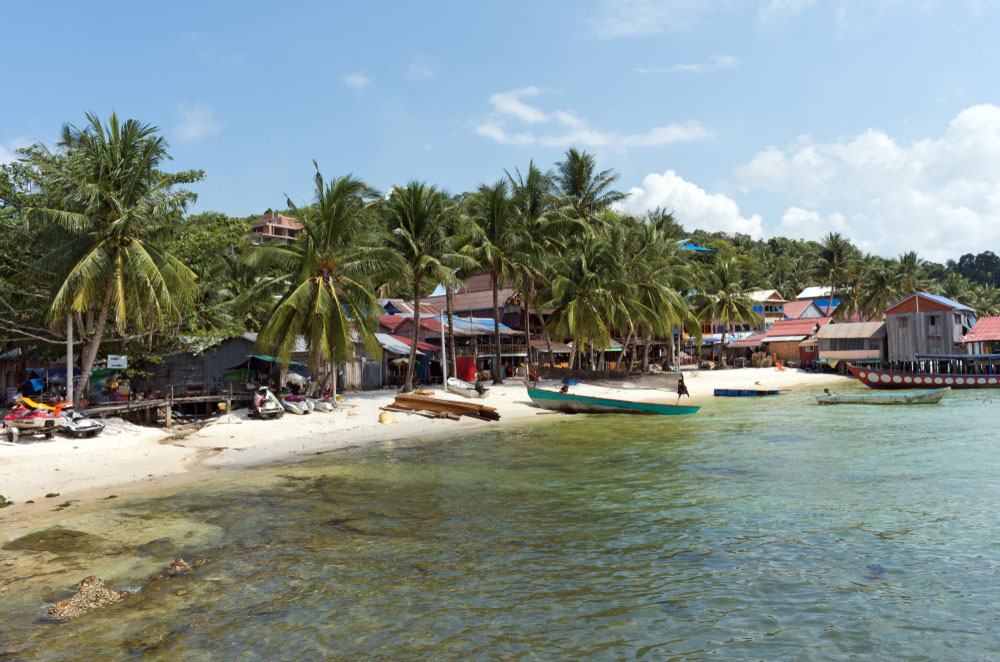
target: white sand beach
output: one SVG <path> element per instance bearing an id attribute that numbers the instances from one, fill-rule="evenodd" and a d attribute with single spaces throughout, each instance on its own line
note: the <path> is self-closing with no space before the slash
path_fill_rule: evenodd
<path id="1" fill-rule="evenodd" d="M 16 505 L 0 512 L 0 518 L 15 514 L 26 501 L 46 502 L 46 494 L 59 494 L 60 501 L 70 497 L 84 501 L 108 496 L 141 493 L 168 478 L 196 477 L 201 472 L 301 459 L 326 451 L 422 435 L 450 432 L 565 416 L 533 407 L 521 382 L 509 380 L 505 385 L 491 388 L 491 395 L 481 403 L 498 409 L 501 422 L 484 422 L 464 417 L 461 421 L 433 420 L 410 414 L 395 413 L 395 424 L 379 424 L 380 408 L 394 401 L 394 390 L 345 394 L 338 409 L 330 413 L 316 412 L 303 416 L 287 414 L 279 420 L 261 421 L 248 418 L 246 410 L 237 410 L 198 428 L 181 426 L 170 430 L 137 426 L 118 419 L 108 421 L 108 429 L 95 439 L 74 439 L 58 436 L 51 440 L 23 437 L 17 444 L 0 444 L 0 493 Z M 717 371 L 684 371 L 685 381 L 693 401 L 710 406 L 715 388 L 747 388 L 782 389 L 848 380 L 842 376 L 769 368 Z M 582 385 L 573 387 L 573 392 L 647 401 L 676 402 L 676 393 L 661 390 L 619 389 Z M 464 400 L 459 396 L 436 390 L 435 397 Z M 540 382 L 541 387 L 553 386 L 554 382 Z"/>

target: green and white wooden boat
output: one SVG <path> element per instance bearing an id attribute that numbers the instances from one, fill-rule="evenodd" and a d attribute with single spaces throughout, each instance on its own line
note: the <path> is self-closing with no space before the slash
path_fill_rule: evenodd
<path id="1" fill-rule="evenodd" d="M 528 396 L 540 408 L 568 413 L 615 413 L 661 415 L 684 415 L 697 413 L 699 406 L 685 406 L 648 402 L 638 402 L 599 397 L 584 396 L 527 386 Z"/>
<path id="2" fill-rule="evenodd" d="M 816 395 L 816 400 L 822 405 L 843 404 L 895 405 L 926 404 L 933 404 L 938 403 L 949 389 L 945 388 L 939 388 L 906 393 L 891 392 L 887 393 L 839 394 Z"/>

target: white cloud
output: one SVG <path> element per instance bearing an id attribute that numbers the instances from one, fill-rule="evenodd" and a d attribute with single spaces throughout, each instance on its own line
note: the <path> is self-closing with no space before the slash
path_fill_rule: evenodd
<path id="1" fill-rule="evenodd" d="M 16 152 L 17 149 L 27 147 L 38 141 L 29 138 L 25 136 L 18 136 L 0 144 L 0 165 L 17 161 L 19 157 Z"/>
<path id="2" fill-rule="evenodd" d="M 436 68 L 433 64 L 430 59 L 423 56 L 414 57 L 407 69 L 407 78 L 412 81 L 428 80 L 436 77 Z"/>
<path id="3" fill-rule="evenodd" d="M 370 78 L 360 73 L 351 73 L 343 75 L 342 80 L 345 84 L 359 92 L 363 91 L 371 85 L 372 81 Z"/>
<path id="4" fill-rule="evenodd" d="M 475 130 L 477 134 L 504 144 L 557 146 L 580 145 L 587 147 L 609 147 L 621 150 L 630 147 L 658 147 L 680 142 L 687 142 L 703 140 L 713 137 L 713 132 L 696 121 L 690 121 L 655 127 L 644 133 L 625 134 L 598 130 L 589 126 L 586 120 L 569 111 L 562 110 L 544 111 L 540 108 L 525 103 L 523 99 L 540 95 L 544 90 L 531 86 L 492 95 L 490 99 L 494 112 L 490 118 L 476 125 Z M 554 123 L 570 129 L 564 132 L 552 131 L 536 134 L 530 131 L 510 132 L 505 124 L 510 120 L 536 125 Z"/>
<path id="5" fill-rule="evenodd" d="M 703 62 L 679 64 L 670 67 L 669 72 L 688 73 L 708 73 L 723 69 L 731 69 L 736 67 L 738 63 L 737 58 L 731 56 L 719 55 L 715 55 L 710 58 L 708 62 Z"/>
<path id="6" fill-rule="evenodd" d="M 711 9 L 712 4 L 706 0 L 605 0 L 603 11 L 597 16 L 588 20 L 587 24 L 596 35 L 605 39 L 630 36 L 645 36 L 658 34 L 668 29 L 686 29 L 692 26 L 695 18 L 700 14 Z"/>
<path id="7" fill-rule="evenodd" d="M 673 213 L 676 219 L 687 228 L 700 229 L 711 232 L 743 233 L 758 238 L 763 237 L 762 218 L 756 214 L 748 218 L 742 216 L 736 202 L 723 194 L 710 194 L 695 184 L 684 180 L 671 169 L 662 174 L 652 173 L 643 178 L 642 187 L 634 187 L 629 192 L 627 207 L 638 213 L 659 207 Z"/>
<path id="8" fill-rule="evenodd" d="M 811 221 L 854 238 L 867 249 L 887 256 L 911 249 L 930 259 L 942 260 L 1000 242 L 1000 107 L 987 104 L 968 107 L 952 119 L 942 136 L 901 144 L 882 130 L 872 129 L 834 142 L 820 143 L 805 135 L 788 148 L 771 147 L 761 150 L 750 162 L 736 169 L 736 176 L 744 191 L 764 190 L 785 198 L 790 203 L 777 232 L 806 227 Z"/>
<path id="9" fill-rule="evenodd" d="M 197 104 L 190 106 L 182 106 L 179 110 L 180 120 L 175 129 L 178 139 L 182 142 L 195 143 L 207 137 L 218 134 L 221 130 L 221 125 L 215 120 L 212 108 L 205 104 Z"/>
<path id="10" fill-rule="evenodd" d="M 497 113 L 503 115 L 510 115 L 525 122 L 534 123 L 547 121 L 549 117 L 542 111 L 523 102 L 521 98 L 537 96 L 541 91 L 538 87 L 530 86 L 492 95 L 490 101 Z"/>
<path id="11" fill-rule="evenodd" d="M 816 0 L 769 0 L 763 3 L 759 11 L 758 16 L 761 23 L 768 24 L 786 20 L 801 12 L 810 6 L 815 4 Z"/>

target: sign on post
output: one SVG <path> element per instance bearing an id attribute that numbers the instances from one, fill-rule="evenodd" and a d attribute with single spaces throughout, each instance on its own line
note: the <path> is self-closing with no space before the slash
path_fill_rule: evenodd
<path id="1" fill-rule="evenodd" d="M 107 360 L 107 369 L 128 369 L 127 355 L 108 355 Z"/>

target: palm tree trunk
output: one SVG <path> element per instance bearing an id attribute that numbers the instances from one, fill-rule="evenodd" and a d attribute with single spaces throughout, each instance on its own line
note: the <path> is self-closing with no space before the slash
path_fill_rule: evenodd
<path id="1" fill-rule="evenodd" d="M 544 335 L 548 354 L 549 364 L 549 370 L 550 374 L 555 369 L 554 358 L 554 353 L 552 349 L 551 342 L 548 331 L 546 329 Z"/>
<path id="2" fill-rule="evenodd" d="M 446 284 L 446 303 L 448 319 L 448 327 L 447 332 L 450 355 L 450 369 L 449 374 L 457 378 L 457 357 L 455 347 L 455 340 L 453 318 L 453 293 L 450 284 Z"/>
<path id="3" fill-rule="evenodd" d="M 670 332 L 668 338 L 668 354 L 670 358 L 670 363 L 673 364 L 679 368 L 676 363 L 674 357 L 674 338 L 673 329 L 671 326 Z"/>
<path id="4" fill-rule="evenodd" d="M 499 279 L 497 273 L 491 272 L 491 279 L 493 303 L 495 342 L 495 359 L 493 379 L 493 385 L 503 385 L 503 375 L 501 361 L 501 348 L 498 293 L 498 283 Z"/>
<path id="5" fill-rule="evenodd" d="M 601 349 L 597 361 L 597 366 L 598 370 L 603 372 L 605 368 L 606 349 Z"/>
<path id="6" fill-rule="evenodd" d="M 622 347 L 621 358 L 620 360 L 621 364 L 620 368 L 624 373 L 628 374 L 631 361 L 626 361 L 626 354 L 629 350 L 629 346 L 634 336 L 634 331 L 630 330 L 625 342 Z"/>
<path id="7" fill-rule="evenodd" d="M 404 392 L 409 392 L 413 390 L 413 380 L 420 326 L 419 327 L 420 309 L 420 292 L 419 281 L 415 280 L 413 284 L 414 304 L 413 329 L 411 346 L 404 384 Z"/>
<path id="8" fill-rule="evenodd" d="M 577 355 L 580 350 L 579 347 L 580 343 L 578 338 L 574 338 L 572 342 L 573 346 L 571 350 L 569 364 L 569 370 L 573 370 L 576 365 Z"/>
<path id="9" fill-rule="evenodd" d="M 101 307 L 92 339 L 89 346 L 83 356 L 81 367 L 81 374 L 76 389 L 76 398 L 89 397 L 89 376 L 97 355 L 104 331 L 111 304 L 114 284 L 114 278 L 109 278 L 106 285 Z"/>
<path id="10" fill-rule="evenodd" d="M 530 286 L 525 288 L 522 294 L 522 306 L 524 317 L 524 328 L 526 344 L 527 362 L 527 369 L 526 374 L 530 374 L 530 370 L 533 363 L 532 361 L 530 331 L 530 308 L 528 305 L 528 293 Z"/>
<path id="11" fill-rule="evenodd" d="M 313 355 L 312 364 L 310 367 L 313 374 L 308 388 L 306 394 L 309 397 L 313 397 L 316 393 L 318 387 L 321 391 L 322 386 L 320 380 L 320 367 L 322 363 L 322 357 L 321 348 L 318 344 L 313 350 Z"/>
<path id="12" fill-rule="evenodd" d="M 644 344 L 642 364 L 642 373 L 644 374 L 648 372 L 649 366 L 649 353 L 651 341 L 651 335 L 647 334 L 644 338 Z"/>

